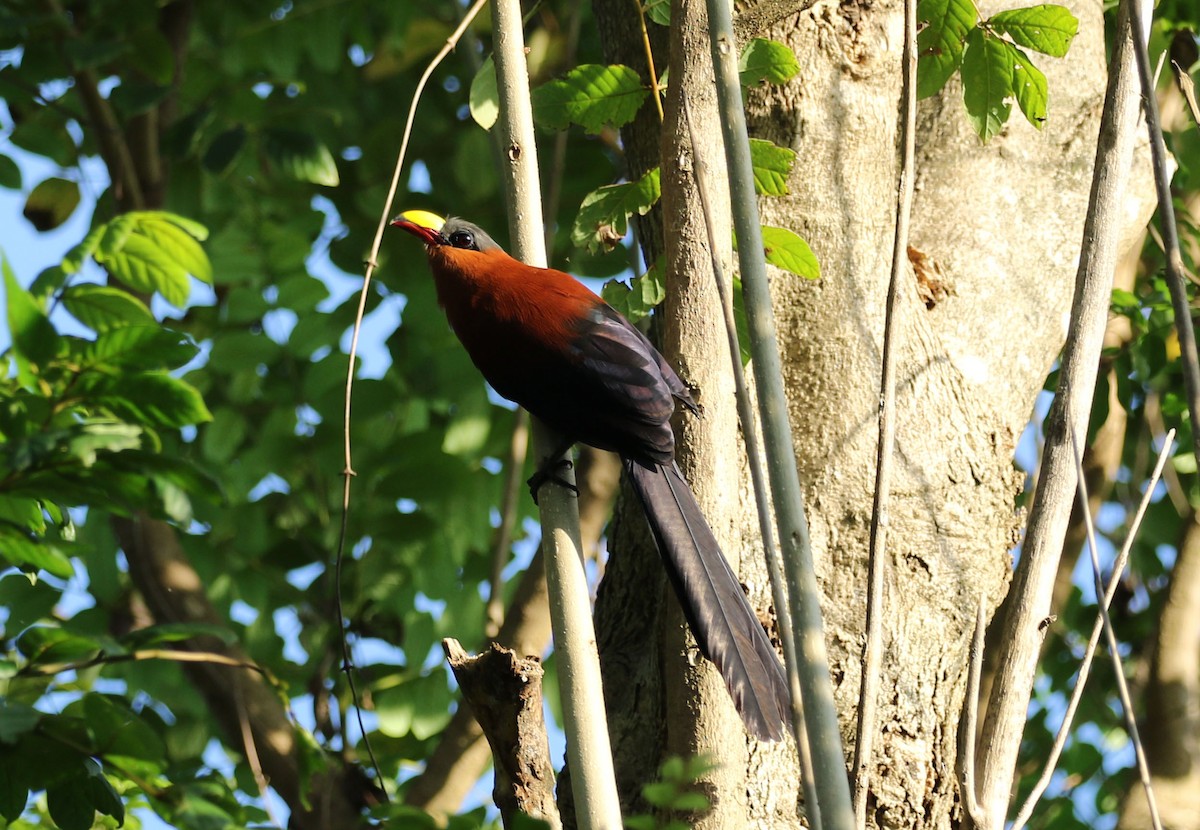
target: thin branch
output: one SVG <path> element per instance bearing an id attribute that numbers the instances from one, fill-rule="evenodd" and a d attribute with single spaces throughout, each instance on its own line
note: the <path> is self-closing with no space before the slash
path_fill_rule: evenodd
<path id="1" fill-rule="evenodd" d="M 647 64 L 652 96 L 660 124 L 665 120 L 661 90 L 658 81 L 658 76 L 655 65 L 653 53 L 646 21 L 645 11 L 640 0 L 631 0 L 637 10 L 641 36 Z"/>
<path id="2" fill-rule="evenodd" d="M 828 830 L 849 830 L 854 824 L 840 731 L 831 681 L 820 602 L 821 593 L 816 579 L 807 520 L 796 461 L 763 246 L 746 120 L 737 62 L 737 44 L 733 33 L 730 0 L 706 0 L 709 34 L 730 185 L 730 193 L 746 313 L 754 359 L 753 366 L 768 462 L 768 470 L 787 579 L 805 708 L 805 726 L 812 752 L 823 825 Z"/>
<path id="3" fill-rule="evenodd" d="M 621 827 L 621 816 L 602 690 L 602 681 L 586 576 L 583 570 L 577 502 L 563 487 L 551 485 L 540 488 L 540 510 L 555 653 L 558 662 L 562 709 L 577 822 L 585 830 Z M 492 0 L 493 50 L 501 115 L 495 125 L 507 163 L 500 169 L 515 257 L 533 266 L 546 266 L 543 213 L 538 178 L 537 156 L 519 0 Z M 561 441 L 535 419 L 534 438 L 539 455 L 550 461 L 555 453 L 562 453 Z M 561 478 L 573 486 L 574 474 L 569 468 Z"/>
<path id="4" fill-rule="evenodd" d="M 1013 830 L 1019 830 L 1028 822 L 1037 803 L 1049 785 L 1059 758 L 1065 745 L 1076 712 L 1084 691 L 1103 628 L 1103 618 L 1098 614 L 1076 678 L 1070 700 L 1054 742 L 1049 753 L 1042 773 L 1022 807 L 1012 825 Z M 1129 558 L 1132 547 L 1159 480 L 1171 455 L 1175 433 L 1173 429 L 1166 434 L 1155 468 L 1151 474 L 1123 545 L 1114 562 L 1108 585 L 1098 599 L 1098 603 L 1104 610 L 1110 606 Z"/>
<path id="5" fill-rule="evenodd" d="M 855 819 L 858 827 L 866 828 L 867 801 L 870 788 L 873 742 L 877 728 L 877 702 L 882 656 L 882 632 L 885 609 L 884 585 L 887 535 L 890 519 L 888 507 L 896 427 L 896 365 L 898 348 L 896 329 L 897 305 L 901 282 L 908 270 L 908 241 L 915 172 L 916 92 L 916 0 L 905 0 L 900 131 L 901 162 L 896 201 L 896 216 L 890 278 L 886 303 L 883 342 L 876 475 L 870 530 L 865 642 L 860 684 L 860 701 L 853 770 Z"/>
<path id="6" fill-rule="evenodd" d="M 266 668 L 252 661 L 240 660 L 219 653 L 172 649 L 145 649 L 123 654 L 100 654 L 85 660 L 39 665 L 27 665 L 17 672 L 16 676 L 32 677 L 37 676 L 51 676 L 70 671 L 76 671 L 98 666 L 109 665 L 146 660 L 165 660 L 184 663 L 208 663 L 252 670 L 260 674 L 276 689 L 284 689 L 283 684 Z"/>
<path id="7" fill-rule="evenodd" d="M 508 562 L 512 537 L 522 485 L 522 480 L 529 439 L 529 416 L 526 410 L 518 408 L 514 414 L 509 454 L 505 462 L 506 473 L 500 508 L 500 520 L 495 532 L 492 552 L 488 602 L 486 608 L 486 636 L 490 639 L 495 638 L 504 622 L 503 569 Z"/>
<path id="8" fill-rule="evenodd" d="M 234 677 L 237 688 L 235 692 L 235 698 L 242 741 L 247 760 L 259 791 L 260 798 L 271 825 L 282 830 L 283 826 L 273 808 L 267 779 L 263 771 L 241 689 L 241 682 L 240 677 Z"/>
<path id="9" fill-rule="evenodd" d="M 966 716 L 960 735 L 960 751 L 959 760 L 961 789 L 967 814 L 973 825 L 979 823 L 981 814 L 975 783 L 975 737 L 978 720 L 978 708 L 983 659 L 986 624 L 985 595 L 981 594 L 977 608 L 975 627 L 972 642 L 966 700 Z"/>
<path id="10" fill-rule="evenodd" d="M 708 166 L 697 149 L 699 140 L 694 128 L 687 98 L 681 97 L 683 119 L 687 126 L 692 149 L 692 166 L 706 229 L 714 276 L 722 307 L 733 370 L 739 416 L 753 485 L 765 559 L 767 565 L 779 634 L 783 647 L 792 703 L 792 727 L 798 750 L 807 819 L 810 830 L 821 830 L 820 806 L 815 785 L 815 775 L 805 727 L 792 618 L 787 599 L 785 578 L 776 553 L 777 542 L 770 504 L 770 493 L 753 404 L 748 390 L 742 363 L 732 297 L 718 253 L 719 247 L 708 186 Z"/>
<path id="11" fill-rule="evenodd" d="M 1132 703 L 1124 673 L 1124 668 L 1117 639 L 1108 610 L 1108 602 L 1099 602 L 1098 610 L 1113 663 L 1118 695 L 1121 702 L 1127 730 L 1134 748 L 1138 772 L 1147 798 L 1149 811 L 1154 830 L 1163 830 L 1143 744 L 1141 740 Z M 1105 594 L 1093 520 L 1091 514 L 1086 482 L 1082 472 L 1082 462 L 1077 436 L 1072 435 L 1072 443 L 1078 476 L 1078 493 L 1085 524 L 1096 592 L 1098 598 Z M 1164 457 L 1170 446 L 1169 441 L 1164 447 Z M 1114 568 L 1114 579 L 1121 573 Z M 1153 491 L 1148 488 L 1147 494 Z"/>
<path id="12" fill-rule="evenodd" d="M 343 565 L 349 517 L 351 480 L 357 474 L 353 471 L 350 434 L 352 392 L 359 335 L 372 275 L 376 266 L 383 235 L 390 218 L 415 118 L 416 110 L 424 89 L 434 70 L 450 52 L 487 0 L 476 0 L 423 72 L 414 91 L 390 185 L 368 258 L 350 345 L 344 403 L 344 481 L 341 516 L 335 562 L 335 604 L 343 663 L 342 667 L 354 702 L 356 716 L 364 744 L 376 775 L 378 787 L 385 799 L 389 797 L 364 724 L 353 672 L 353 662 L 346 630 L 346 619 L 341 590 Z"/>
<path id="13" fill-rule="evenodd" d="M 1009 591 L 1013 600 L 999 624 L 997 664 L 1004 667 L 992 686 L 980 744 L 984 751 L 979 770 L 980 830 L 999 830 L 1004 827 L 1015 767 L 1041 648 L 1040 624 L 1047 614 L 1077 485 L 1069 437 L 1085 430 L 1096 382 L 1105 327 L 1110 307 L 1111 290 L 1137 124 L 1137 98 L 1127 5 L 1118 22 L 1097 146 L 1089 204 L 1083 230 L 1069 327 L 1054 401 L 1046 421 L 1046 444 L 1021 556 Z"/>
<path id="14" fill-rule="evenodd" d="M 1165 147 L 1153 77 L 1150 70 L 1146 41 L 1146 28 L 1133 0 L 1124 0 L 1123 5 L 1129 6 L 1135 59 L 1142 88 L 1142 105 L 1149 134 L 1160 221 L 1164 246 L 1166 276 L 1173 307 L 1191 423 L 1200 425 L 1200 360 L 1184 275 L 1186 271 L 1182 260 Z M 1193 453 L 1200 459 L 1200 429 L 1192 429 Z"/>

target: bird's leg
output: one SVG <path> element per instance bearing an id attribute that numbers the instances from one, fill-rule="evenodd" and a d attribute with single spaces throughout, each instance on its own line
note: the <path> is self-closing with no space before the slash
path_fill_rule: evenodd
<path id="1" fill-rule="evenodd" d="M 562 457 L 572 448 L 574 441 L 565 441 L 550 455 L 543 460 L 535 472 L 527 481 L 535 506 L 538 502 L 538 492 L 541 487 L 548 482 L 556 483 L 572 491 L 576 497 L 580 496 L 578 486 L 569 482 L 559 474 L 559 470 L 571 470 L 574 464 L 570 459 Z"/>

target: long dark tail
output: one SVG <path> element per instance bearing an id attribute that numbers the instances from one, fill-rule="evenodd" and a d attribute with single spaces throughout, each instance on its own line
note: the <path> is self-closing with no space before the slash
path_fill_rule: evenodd
<path id="1" fill-rule="evenodd" d="M 624 463 L 644 510 L 685 615 L 703 653 L 716 665 L 749 732 L 763 740 L 781 739 L 791 710 L 787 678 L 776 654 L 718 544 L 689 487 L 675 463 L 648 468 L 629 460 Z"/>

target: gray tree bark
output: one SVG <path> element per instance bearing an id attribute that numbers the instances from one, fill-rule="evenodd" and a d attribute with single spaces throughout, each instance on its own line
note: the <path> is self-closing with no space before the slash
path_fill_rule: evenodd
<path id="1" fill-rule="evenodd" d="M 876 826 L 948 828 L 960 818 L 954 762 L 969 639 L 980 594 L 992 610 L 1005 593 L 1021 520 L 1013 502 L 1022 484 L 1013 467 L 1014 447 L 1065 333 L 1104 86 L 1103 27 L 1099 2 L 1068 2 L 1082 24 L 1068 58 L 1039 60 L 1051 88 L 1049 121 L 1039 133 L 1016 112 L 1004 132 L 983 146 L 970 129 L 957 82 L 921 107 L 912 244 L 918 266 L 899 301 L 898 427 L 887 566 L 884 657 L 869 815 Z M 788 197 L 762 199 L 763 223 L 791 228 L 806 238 L 821 262 L 822 278 L 812 283 L 776 273 L 773 286 L 796 445 L 822 589 L 832 676 L 848 750 L 858 701 L 884 304 L 894 221 L 902 23 L 900 1 L 822 3 L 800 11 L 797 3 L 747 3 L 740 11 L 739 36 L 769 36 L 793 48 L 802 70 L 788 85 L 755 90 L 748 99 L 752 133 L 797 151 Z M 624 799 L 636 806 L 636 787 L 667 753 L 708 751 L 725 765 L 703 784 L 715 810 L 696 827 L 799 827 L 799 787 L 790 748 L 748 742 L 708 667 L 685 659 L 678 610 L 664 598 L 663 579 L 632 510 L 613 539 L 614 556 L 597 607 L 605 670 L 621 667 L 608 690 L 619 767 L 631 770 Z M 662 144 L 663 231 L 669 266 L 664 350 L 686 381 L 700 386 L 706 416 L 680 422 L 681 457 L 694 488 L 760 610 L 768 605 L 747 478 L 732 424 L 733 405 L 697 201 L 690 193 L 690 159 L 669 104 Z M 701 2 L 673 4 L 671 86 L 687 96 L 715 170 L 723 171 Z M 608 60 L 643 67 L 627 4 L 596 3 Z M 624 136 L 632 171 L 660 163 L 643 121 Z M 663 639 L 651 636 L 664 612 L 669 623 Z M 1143 203 L 1130 206 L 1131 227 L 1144 217 Z M 1003 7 L 984 3 L 984 17 Z"/>

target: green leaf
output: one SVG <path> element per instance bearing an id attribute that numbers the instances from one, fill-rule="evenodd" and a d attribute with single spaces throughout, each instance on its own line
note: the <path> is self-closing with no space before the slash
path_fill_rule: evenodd
<path id="1" fill-rule="evenodd" d="M 650 314 L 653 309 L 663 302 L 666 296 L 663 269 L 663 261 L 661 256 L 645 273 L 632 279 L 628 286 L 616 280 L 607 281 L 602 289 L 602 298 L 631 322 L 635 323 Z"/>
<path id="2" fill-rule="evenodd" d="M 138 426 L 121 422 L 109 422 L 92 420 L 86 423 L 75 426 L 70 437 L 62 443 L 63 449 L 85 467 L 92 467 L 95 463 L 99 452 L 113 453 L 141 447 L 143 430 Z"/>
<path id="3" fill-rule="evenodd" d="M 644 5 L 645 15 L 654 23 L 663 26 L 669 26 L 671 21 L 670 8 L 670 0 L 647 0 Z"/>
<path id="4" fill-rule="evenodd" d="M 764 80 L 776 84 L 786 83 L 799 72 L 799 64 L 792 50 L 784 44 L 764 38 L 754 38 L 744 49 L 739 61 L 739 75 L 741 86 L 750 87 L 757 85 Z"/>
<path id="5" fill-rule="evenodd" d="M 39 183 L 28 196 L 22 214 L 39 231 L 45 232 L 58 227 L 70 218 L 81 198 L 77 182 L 57 177 L 50 177 Z"/>
<path id="6" fill-rule="evenodd" d="M 168 256 L 166 252 L 148 238 L 139 234 L 130 234 L 119 251 L 100 260 L 110 273 L 133 290 L 148 293 L 157 292 L 173 305 L 181 309 L 186 304 L 190 291 L 187 271 Z"/>
<path id="7" fill-rule="evenodd" d="M 68 251 L 61 264 L 63 271 L 68 274 L 73 274 L 79 271 L 87 257 L 92 256 L 107 232 L 107 226 L 102 224 L 92 229 L 81 242 Z"/>
<path id="8" fill-rule="evenodd" d="M 42 717 L 42 713 L 30 706 L 0 699 L 0 743 L 13 744 L 22 735 L 33 730 L 38 724 Z"/>
<path id="9" fill-rule="evenodd" d="M 1009 55 L 1008 44 L 976 27 L 970 32 L 962 61 L 962 77 L 964 92 L 964 101 L 972 124 L 980 138 L 986 142 L 1000 131 L 1008 120 L 1012 105 L 1007 101 L 1012 94 L 1013 68 Z"/>
<path id="10" fill-rule="evenodd" d="M 41 570 L 59 578 L 68 579 L 74 575 L 74 570 L 69 558 L 55 546 L 36 541 L 11 529 L 0 526 L 0 555 L 12 565 L 26 569 Z"/>
<path id="11" fill-rule="evenodd" d="M 43 626 L 33 626 L 22 632 L 15 642 L 17 650 L 32 663 L 54 663 L 71 661 L 91 657 L 101 650 L 100 644 L 92 639 L 71 633 L 59 627 Z"/>
<path id="12" fill-rule="evenodd" d="M 819 263 L 805 240 L 793 232 L 787 229 L 768 226 L 762 226 L 762 235 L 766 262 L 806 279 L 818 279 L 820 275 Z"/>
<path id="13" fill-rule="evenodd" d="M 1006 43 L 1013 69 L 1012 81 L 1013 93 L 1022 112 L 1033 126 L 1040 130 L 1044 126 L 1047 115 L 1048 92 L 1047 81 L 1043 73 L 1033 65 L 1026 53 Z"/>
<path id="14" fill-rule="evenodd" d="M 532 94 L 533 115 L 539 124 L 551 130 L 563 130 L 570 124 L 580 125 L 589 133 L 598 134 L 608 125 L 618 128 L 633 120 L 648 93 L 634 70 L 622 65 L 607 66 L 595 64 L 585 64 L 577 67 L 561 79 L 551 81 L 535 89 Z"/>
<path id="15" fill-rule="evenodd" d="M 966 38 L 978 21 L 978 12 L 972 0 L 919 0 L 917 12 L 918 20 L 926 24 L 917 34 L 918 66 L 917 94 L 919 98 L 926 98 L 938 93 L 958 68 L 961 62 Z"/>
<path id="16" fill-rule="evenodd" d="M 149 648 L 169 643 L 177 643 L 200 637 L 208 637 L 215 638 L 227 645 L 231 645 L 237 641 L 237 635 L 227 627 L 215 624 L 203 623 L 162 623 L 131 631 L 120 639 L 121 643 L 132 651 Z"/>
<path id="17" fill-rule="evenodd" d="M 202 282 L 212 285 L 213 277 L 211 263 L 198 241 L 207 238 L 207 229 L 198 223 L 166 212 L 139 213 L 140 220 L 137 228 L 154 242 L 170 257 L 190 274 Z"/>
<path id="18" fill-rule="evenodd" d="M 265 150 L 268 157 L 282 173 L 296 180 L 335 188 L 340 182 L 337 166 L 329 149 L 312 134 L 293 129 L 273 128 L 265 132 Z"/>
<path id="19" fill-rule="evenodd" d="M 103 333 L 97 339 L 86 346 L 82 359 L 82 370 L 88 370 L 99 366 L 138 369 L 176 368 L 190 361 L 199 350 L 192 342 L 176 332 L 152 325 L 148 326 L 126 326 Z"/>
<path id="20" fill-rule="evenodd" d="M 1113 288 L 1111 302 L 1113 306 L 1119 309 L 1126 310 L 1136 309 L 1140 307 L 1140 302 L 1137 295 L 1127 290 L 1118 288 Z"/>
<path id="21" fill-rule="evenodd" d="M 660 170 L 656 167 L 634 182 L 605 186 L 591 192 L 584 198 L 571 233 L 572 244 L 595 253 L 609 250 L 618 244 L 627 234 L 629 217 L 634 214 L 645 215 L 661 196 Z"/>
<path id="22" fill-rule="evenodd" d="M 210 145 L 203 158 L 202 165 L 211 173 L 218 176 L 225 172 L 233 162 L 244 145 L 247 134 L 244 126 L 238 125 L 219 134 Z"/>
<path id="23" fill-rule="evenodd" d="M 119 827 L 123 823 L 125 815 L 124 805 L 118 793 L 105 776 L 101 767 L 93 758 L 85 757 L 83 761 L 87 776 L 84 788 L 84 795 L 97 812 L 115 818 Z"/>
<path id="24" fill-rule="evenodd" d="M 119 415 L 146 425 L 178 428 L 211 420 L 211 416 L 199 392 L 189 384 L 164 372 L 146 372 L 139 374 L 124 374 L 115 376 L 88 374 L 80 384 L 93 401 L 104 404 Z"/>
<path id="25" fill-rule="evenodd" d="M 68 287 L 62 295 L 62 302 L 66 309 L 82 323 L 98 333 L 102 333 L 125 326 L 147 326 L 156 324 L 155 319 L 143 302 L 128 292 L 118 288 L 91 284 L 76 284 Z"/>
<path id="26" fill-rule="evenodd" d="M 0 187 L 11 189 L 20 189 L 22 186 L 22 178 L 20 169 L 14 161 L 7 155 L 0 154 Z"/>
<path id="27" fill-rule="evenodd" d="M 493 59 L 489 54 L 472 81 L 469 92 L 469 106 L 472 117 L 478 124 L 486 130 L 490 130 L 498 118 L 499 110 L 499 105 L 496 72 Z"/>
<path id="28" fill-rule="evenodd" d="M 7 320 L 14 347 L 17 352 L 34 364 L 44 364 L 56 355 L 59 344 L 59 335 L 38 303 L 31 294 L 19 285 L 6 257 L 1 257 L 0 264 L 4 279 L 7 308 Z"/>
<path id="29" fill-rule="evenodd" d="M 787 178 L 791 171 L 796 155 L 794 151 L 777 145 L 769 141 L 751 138 L 750 142 L 751 158 L 756 192 L 761 195 L 784 195 L 788 194 Z"/>
<path id="30" fill-rule="evenodd" d="M 190 289 L 188 274 L 211 284 L 213 268 L 198 241 L 208 236 L 204 226 L 183 217 L 164 212 L 136 212 L 122 215 L 107 224 L 96 241 L 90 242 L 92 235 L 84 243 L 93 245 L 92 255 L 116 277 L 135 290 L 147 293 L 158 292 L 171 304 L 181 307 L 186 303 Z"/>
<path id="31" fill-rule="evenodd" d="M 1066 8 L 1060 5 L 1045 4 L 1001 12 L 988 19 L 987 25 L 996 31 L 1008 34 L 1016 44 L 1053 57 L 1062 57 L 1066 55 L 1072 41 L 1078 32 L 1079 20 Z"/>
<path id="32" fill-rule="evenodd" d="M 0 815 L 8 822 L 9 826 L 20 826 L 15 823 L 23 812 L 28 801 L 29 791 L 25 781 L 26 777 L 17 771 L 12 763 L 4 763 L 9 759 L 0 754 Z"/>
<path id="33" fill-rule="evenodd" d="M 61 830 L 91 830 L 95 813 L 94 808 L 85 788 L 85 781 L 73 776 L 69 781 L 49 786 L 46 791 L 47 805 L 50 816 Z"/>
<path id="34" fill-rule="evenodd" d="M 132 33 L 129 37 L 133 47 L 128 58 L 130 64 L 155 83 L 164 86 L 170 85 L 174 79 L 175 69 L 175 59 L 173 50 L 167 38 L 154 26 L 147 26 Z"/>

